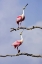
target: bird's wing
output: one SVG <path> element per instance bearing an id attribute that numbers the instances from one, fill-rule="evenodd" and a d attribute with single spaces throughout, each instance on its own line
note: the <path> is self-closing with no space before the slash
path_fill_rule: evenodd
<path id="1" fill-rule="evenodd" d="M 19 17 L 21 18 L 21 15 L 20 15 L 16 18 L 20 18 Z"/>

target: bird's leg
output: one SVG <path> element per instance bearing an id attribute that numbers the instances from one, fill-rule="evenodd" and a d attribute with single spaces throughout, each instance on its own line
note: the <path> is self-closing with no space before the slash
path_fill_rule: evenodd
<path id="1" fill-rule="evenodd" d="M 18 46 L 17 49 L 18 51 Z"/>
<path id="2" fill-rule="evenodd" d="M 20 53 L 20 50 L 18 50 L 18 53 Z"/>
<path id="3" fill-rule="evenodd" d="M 20 53 L 20 49 L 19 51 L 17 46 L 18 53 Z"/>
<path id="4" fill-rule="evenodd" d="M 19 24 L 18 27 L 19 29 Z"/>
<path id="5" fill-rule="evenodd" d="M 21 26 L 21 21 L 20 24 Z"/>
<path id="6" fill-rule="evenodd" d="M 21 23 L 20 21 L 20 27 L 21 25 L 22 21 Z"/>
<path id="7" fill-rule="evenodd" d="M 18 29 L 19 27 L 19 22 L 18 24 Z"/>

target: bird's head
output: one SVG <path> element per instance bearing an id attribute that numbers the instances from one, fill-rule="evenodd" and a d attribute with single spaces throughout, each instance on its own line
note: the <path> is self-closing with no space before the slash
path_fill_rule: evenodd
<path id="1" fill-rule="evenodd" d="M 22 32 L 19 34 L 22 35 Z"/>
<path id="2" fill-rule="evenodd" d="M 23 28 L 23 30 L 20 34 L 21 36 L 24 30 Z"/>
<path id="3" fill-rule="evenodd" d="M 26 7 L 23 7 L 23 11 L 25 8 Z"/>

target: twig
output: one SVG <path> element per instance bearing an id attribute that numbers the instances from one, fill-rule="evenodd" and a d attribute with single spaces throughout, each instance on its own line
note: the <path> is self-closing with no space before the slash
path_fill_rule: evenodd
<path id="1" fill-rule="evenodd" d="M 23 55 L 34 57 L 38 57 L 36 58 L 41 57 L 42 59 L 42 55 L 37 55 L 26 53 L 17 53 L 19 54 L 9 55 L 0 55 L 0 57 L 11 57 Z"/>
<path id="2" fill-rule="evenodd" d="M 33 26 L 30 28 L 22 27 L 16 28 L 18 29 L 14 28 L 13 29 L 12 27 L 10 32 L 19 30 L 20 29 L 32 30 L 33 29 L 38 28 L 42 29 L 42 27 L 38 26 Z"/>

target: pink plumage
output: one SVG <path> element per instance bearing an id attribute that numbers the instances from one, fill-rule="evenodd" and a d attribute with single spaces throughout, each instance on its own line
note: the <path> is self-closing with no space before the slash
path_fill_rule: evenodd
<path id="1" fill-rule="evenodd" d="M 19 22 L 21 26 L 22 21 L 24 21 L 25 19 L 24 11 L 26 7 L 28 4 L 28 2 L 25 7 L 23 9 L 23 13 L 16 18 L 16 22 L 18 25 L 19 28 Z"/>
<path id="2" fill-rule="evenodd" d="M 17 24 L 19 25 L 19 21 L 20 22 L 24 21 L 25 17 L 24 15 L 22 18 L 22 14 L 20 17 L 19 15 L 16 19 Z"/>
<path id="3" fill-rule="evenodd" d="M 13 48 L 19 47 L 21 44 L 22 43 L 21 40 L 18 40 L 16 41 L 11 45 L 15 47 Z"/>
<path id="4" fill-rule="evenodd" d="M 20 33 L 21 39 L 16 41 L 13 43 L 12 42 L 12 47 L 13 45 L 15 49 L 16 47 L 19 54 L 20 50 L 18 50 L 18 47 L 23 43 L 23 39 L 22 34 L 23 31 Z"/>

